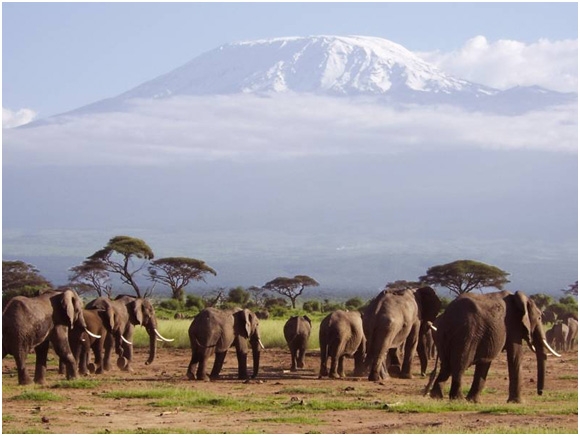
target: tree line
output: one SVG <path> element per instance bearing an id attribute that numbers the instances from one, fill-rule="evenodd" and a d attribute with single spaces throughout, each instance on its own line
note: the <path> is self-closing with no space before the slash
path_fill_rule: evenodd
<path id="1" fill-rule="evenodd" d="M 261 286 L 239 287 L 228 290 L 216 289 L 203 296 L 186 295 L 185 289 L 196 281 L 204 281 L 208 275 L 217 276 L 217 272 L 202 260 L 188 257 L 168 257 L 155 259 L 153 250 L 143 239 L 127 236 L 115 236 L 109 240 L 105 246 L 88 257 L 80 264 L 70 268 L 69 282 L 66 287 L 73 288 L 80 294 L 93 294 L 112 297 L 114 292 L 111 277 L 117 277 L 125 285 L 132 289 L 137 297 L 153 296 L 156 286 L 160 285 L 169 288 L 174 303 L 166 303 L 167 306 L 192 308 L 233 304 L 265 309 L 290 305 L 292 309 L 297 309 L 297 301 L 306 288 L 320 286 L 315 279 L 306 275 L 297 275 L 293 277 L 277 277 Z M 431 267 L 416 281 L 397 280 L 386 284 L 385 289 L 397 289 L 416 288 L 426 285 L 447 288 L 452 295 L 458 296 L 478 289 L 493 288 L 501 290 L 508 282 L 509 273 L 495 266 L 472 260 L 458 260 L 453 262 Z M 3 261 L 2 275 L 3 307 L 14 295 L 34 295 L 41 291 L 54 288 L 52 284 L 42 276 L 34 266 L 21 261 Z M 578 294 L 577 281 L 561 291 L 568 295 L 555 302 L 548 294 L 536 294 L 531 296 L 540 308 L 556 313 L 573 311 L 574 296 Z M 303 302 L 303 310 L 310 312 L 333 310 L 333 304 L 327 300 L 320 302 L 311 300 Z M 357 297 L 353 297 L 340 308 L 356 309 L 365 304 Z M 140 284 L 146 278 L 150 284 L 143 290 Z"/>

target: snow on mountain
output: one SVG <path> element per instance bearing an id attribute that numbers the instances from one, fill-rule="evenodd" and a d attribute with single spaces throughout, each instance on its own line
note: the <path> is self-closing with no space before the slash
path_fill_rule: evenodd
<path id="1" fill-rule="evenodd" d="M 278 38 L 274 39 L 240 42 L 223 45 L 196 58 L 176 70 L 137 87 L 121 96 L 125 98 L 157 98 L 172 95 L 189 95 L 268 92 L 284 92 L 288 91 L 340 95 L 378 95 L 406 90 L 439 93 L 468 92 L 491 94 L 494 90 L 446 75 L 435 67 L 422 60 L 402 46 L 381 38 L 354 36 L 314 36 L 308 37 Z"/>
<path id="2" fill-rule="evenodd" d="M 317 95 L 353 97 L 362 96 L 371 97 L 388 104 L 453 104 L 469 110 L 481 110 L 511 114 L 558 104 L 577 101 L 577 94 L 565 94 L 547 90 L 538 91 L 537 87 L 520 87 L 515 91 L 502 91 L 453 77 L 441 71 L 400 45 L 382 38 L 362 36 L 312 36 L 308 37 L 289 37 L 229 43 L 198 56 L 183 66 L 136 87 L 116 97 L 96 102 L 67 113 L 68 115 L 128 109 L 127 103 L 134 99 L 160 99 L 179 96 L 251 93 L 255 94 L 304 93 Z"/>

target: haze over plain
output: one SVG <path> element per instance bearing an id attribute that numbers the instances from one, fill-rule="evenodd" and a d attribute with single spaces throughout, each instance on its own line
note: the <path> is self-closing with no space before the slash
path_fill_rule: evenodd
<path id="1" fill-rule="evenodd" d="M 558 291 L 577 279 L 577 93 L 535 86 L 495 87 L 452 75 L 423 59 L 436 59 L 436 54 L 414 54 L 395 42 L 373 38 L 324 35 L 310 38 L 268 38 L 219 46 L 178 69 L 112 98 L 25 126 L 3 131 L 3 257 L 29 260 L 57 284 L 66 281 L 66 270 L 105 244 L 112 235 L 127 234 L 145 239 L 158 257 L 181 255 L 203 259 L 219 272 L 208 286 L 260 285 L 279 275 L 307 274 L 317 279 L 326 290 L 372 293 L 390 280 L 414 280 L 430 266 L 464 258 L 491 263 L 511 273 L 510 288 L 534 292 Z M 497 44 L 475 37 L 469 44 L 481 47 Z M 551 53 L 567 44 L 552 42 L 543 50 Z M 568 42 L 569 50 L 577 57 L 577 41 Z"/>

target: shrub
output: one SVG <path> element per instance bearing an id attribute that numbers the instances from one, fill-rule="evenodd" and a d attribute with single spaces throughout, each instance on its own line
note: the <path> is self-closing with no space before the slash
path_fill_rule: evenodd
<path id="1" fill-rule="evenodd" d="M 319 301 L 311 300 L 303 303 L 303 310 L 304 310 L 311 313 L 320 312 L 321 312 L 321 305 Z"/>
<path id="2" fill-rule="evenodd" d="M 192 294 L 188 294 L 186 297 L 185 303 L 185 307 L 188 309 L 197 308 L 199 312 L 200 311 L 204 309 L 205 305 L 202 297 Z"/>

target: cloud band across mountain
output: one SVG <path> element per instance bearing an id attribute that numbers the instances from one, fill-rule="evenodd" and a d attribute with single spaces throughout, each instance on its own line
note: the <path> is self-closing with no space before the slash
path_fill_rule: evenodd
<path id="1" fill-rule="evenodd" d="M 577 105 L 567 105 L 513 116 L 470 112 L 449 106 L 409 106 L 397 109 L 362 98 L 338 98 L 287 93 L 268 97 L 244 94 L 213 96 L 182 96 L 157 100 L 132 100 L 128 111 L 75 115 L 73 122 L 62 116 L 53 123 L 27 128 L 4 130 L 3 164 L 51 164 L 62 165 L 97 164 L 144 165 L 176 164 L 202 160 L 231 159 L 252 161 L 304 156 L 363 154 L 385 154 L 434 149 L 473 148 L 546 150 L 573 153 L 577 152 Z"/>

